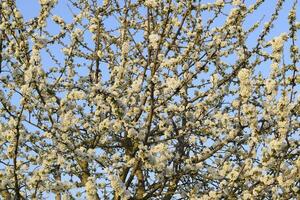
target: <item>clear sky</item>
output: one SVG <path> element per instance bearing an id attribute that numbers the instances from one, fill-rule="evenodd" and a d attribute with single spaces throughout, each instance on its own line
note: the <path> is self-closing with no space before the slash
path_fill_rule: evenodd
<path id="1" fill-rule="evenodd" d="M 262 6 L 247 18 L 246 23 L 244 23 L 244 27 L 247 28 L 251 27 L 254 23 L 262 19 L 262 23 L 260 27 L 253 33 L 251 35 L 248 40 L 248 46 L 253 47 L 256 43 L 256 39 L 262 29 L 263 24 L 270 19 L 271 15 L 274 11 L 277 0 L 267 0 Z M 288 31 L 288 15 L 293 3 L 293 0 L 289 0 L 284 3 L 283 8 L 280 12 L 279 18 L 276 21 L 276 25 L 267 37 L 267 41 L 275 36 L 281 35 L 280 33 Z M 38 16 L 40 8 L 38 0 L 16 0 L 17 4 L 23 15 L 26 20 L 30 19 L 34 17 Z M 68 0 L 58 0 L 58 3 L 53 10 L 52 14 L 60 16 L 66 20 L 66 22 L 72 22 L 72 17 L 71 10 L 69 5 Z M 54 33 L 59 31 L 59 28 L 49 20 L 48 26 L 47 28 L 50 32 Z M 260 70 L 265 74 L 268 74 L 270 67 L 270 63 L 265 63 Z M 224 20 L 218 19 L 215 24 L 215 26 L 221 25 L 225 21 L 225 17 Z M 59 48 L 54 51 L 58 57 L 62 58 Z M 49 65 L 50 60 L 46 57 L 42 58 L 44 63 Z M 252 0 L 245 0 L 246 4 L 249 5 L 256 1 Z M 214 0 L 204 0 L 203 3 L 209 2 L 210 3 L 214 2 Z M 112 27 L 114 23 L 107 23 L 108 28 Z M 288 61 L 289 60 L 289 56 L 285 54 L 285 60 Z M 227 7 L 228 11 L 231 7 Z M 205 16 L 209 17 L 209 13 Z M 299 14 L 297 17 L 299 22 Z M 289 45 L 285 45 L 287 49 Z M 228 58 L 229 63 L 231 58 Z M 298 7 L 299 12 L 300 7 Z M 75 13 L 77 12 L 73 10 Z M 298 44 L 299 47 L 299 41 Z"/>

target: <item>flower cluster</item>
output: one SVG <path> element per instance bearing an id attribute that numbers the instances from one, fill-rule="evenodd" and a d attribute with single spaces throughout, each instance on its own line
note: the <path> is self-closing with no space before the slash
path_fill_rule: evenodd
<path id="1" fill-rule="evenodd" d="M 250 70 L 245 68 L 242 68 L 238 73 L 238 77 L 240 81 L 240 94 L 243 99 L 247 99 L 251 94 L 251 90 L 250 75 Z"/>
<path id="2" fill-rule="evenodd" d="M 153 48 L 157 48 L 158 47 L 158 43 L 160 39 L 160 36 L 157 34 L 150 34 L 149 36 L 149 40 L 150 44 Z"/>
<path id="3" fill-rule="evenodd" d="M 272 56 L 274 60 L 274 61 L 279 62 L 281 58 L 282 54 L 283 47 L 284 43 L 288 38 L 288 35 L 286 33 L 282 33 L 281 35 L 277 37 L 270 41 L 270 43 L 272 47 L 273 51 Z"/>

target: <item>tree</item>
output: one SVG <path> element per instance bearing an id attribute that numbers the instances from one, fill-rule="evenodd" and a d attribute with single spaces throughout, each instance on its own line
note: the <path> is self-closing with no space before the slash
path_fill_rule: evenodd
<path id="1" fill-rule="evenodd" d="M 297 36 L 300 26 L 296 18 L 297 1 L 265 1 L 219 0 L 215 1 L 135 0 L 112 1 L 82 0 L 39 0 L 39 15 L 25 20 L 19 5 L 13 0 L 2 0 L 0 4 L 0 53 L 0 192 L 3 199 L 61 199 L 187 199 L 300 199 L 299 115 L 300 111 L 299 84 L 299 54 Z M 288 24 L 277 35 L 271 32 L 280 26 L 277 21 L 281 11 L 285 11 L 288 6 Z M 274 9 L 263 18 L 252 20 L 266 4 Z M 63 6 L 66 15 L 58 16 L 55 9 L 58 5 Z"/>

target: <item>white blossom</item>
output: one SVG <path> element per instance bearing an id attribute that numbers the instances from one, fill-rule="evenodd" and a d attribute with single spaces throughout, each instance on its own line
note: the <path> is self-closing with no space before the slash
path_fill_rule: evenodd
<path id="1" fill-rule="evenodd" d="M 144 4 L 148 7 L 152 8 L 157 7 L 160 2 L 160 0 L 145 0 Z"/>
<path id="2" fill-rule="evenodd" d="M 160 36 L 157 34 L 153 34 L 155 33 L 149 35 L 149 41 L 152 47 L 153 46 L 155 48 L 157 48 L 159 40 L 160 40 Z"/>

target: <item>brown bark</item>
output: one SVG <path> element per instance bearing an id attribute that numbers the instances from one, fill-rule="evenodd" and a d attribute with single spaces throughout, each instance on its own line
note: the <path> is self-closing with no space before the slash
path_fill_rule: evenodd
<path id="1" fill-rule="evenodd" d="M 80 178 L 83 186 L 85 186 L 87 182 L 89 177 L 90 177 L 90 175 L 88 167 L 88 162 L 84 160 L 78 160 L 78 163 L 82 171 L 81 177 Z M 94 198 L 96 198 L 93 200 L 100 200 L 100 199 L 97 193 L 96 193 Z M 88 190 L 88 188 L 85 189 Z M 88 191 L 87 192 L 88 194 Z"/>

